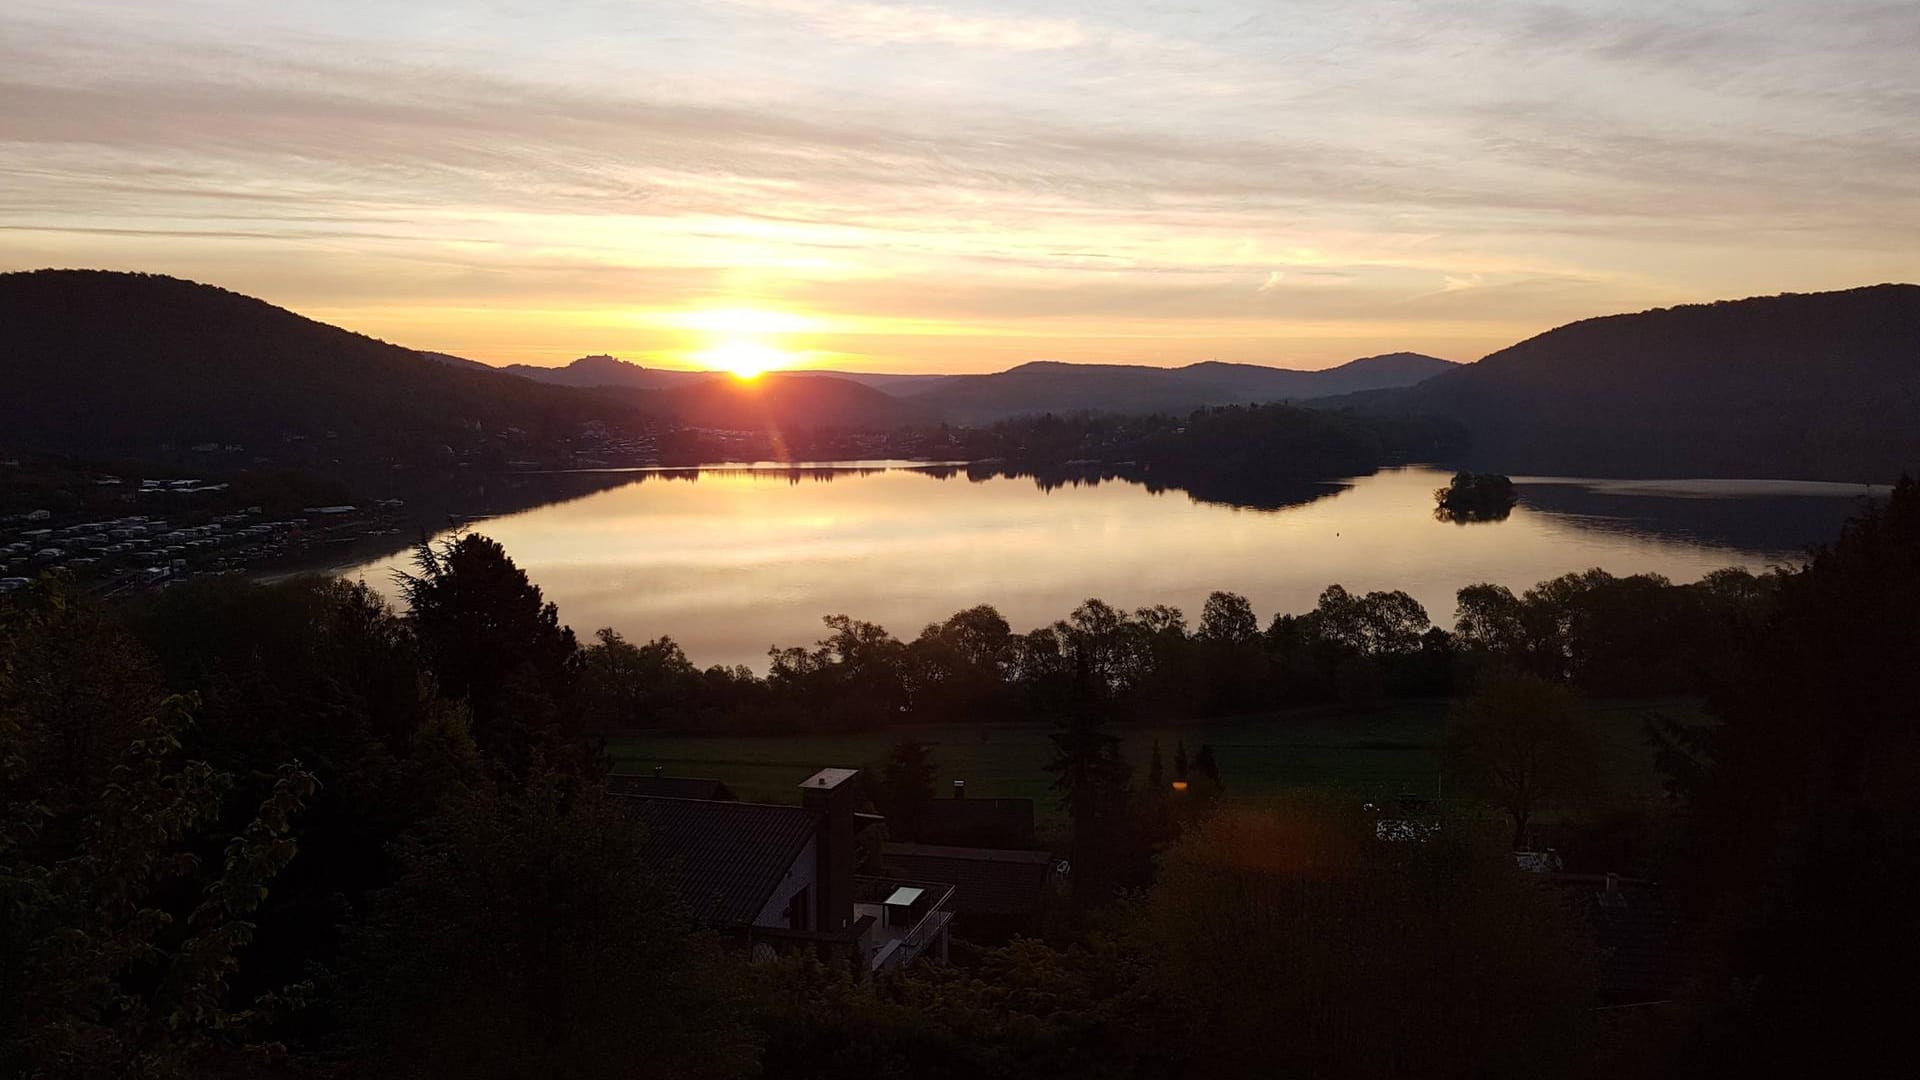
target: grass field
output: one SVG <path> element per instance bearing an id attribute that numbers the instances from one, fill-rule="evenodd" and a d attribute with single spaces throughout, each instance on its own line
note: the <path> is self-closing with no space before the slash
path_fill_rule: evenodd
<path id="1" fill-rule="evenodd" d="M 1446 701 L 1413 701 L 1362 709 L 1331 707 L 1270 713 L 1176 726 L 1137 724 L 1115 727 L 1138 774 L 1144 773 L 1156 737 L 1170 768 L 1176 741 L 1183 740 L 1191 757 L 1203 743 L 1213 746 L 1229 798 L 1254 800 L 1305 788 L 1350 792 L 1358 798 L 1376 798 L 1406 791 L 1433 794 L 1440 779 L 1438 752 L 1449 706 Z M 932 744 L 943 790 L 954 779 L 964 779 L 975 797 L 1033 797 L 1042 828 L 1063 825 L 1043 767 L 1051 756 L 1050 727 L 1036 723 L 983 723 L 911 727 L 853 735 L 783 736 L 632 736 L 612 740 L 617 772 L 662 769 L 669 775 L 715 776 L 748 801 L 795 802 L 797 785 L 819 767 L 864 765 L 882 760 L 890 743 L 908 735 Z M 1603 749 L 1602 773 L 1609 796 L 1630 800 L 1659 794 L 1660 783 L 1641 733 L 1641 717 L 1650 709 L 1689 719 L 1699 716 L 1695 702 L 1637 701 L 1594 702 L 1589 709 Z"/>

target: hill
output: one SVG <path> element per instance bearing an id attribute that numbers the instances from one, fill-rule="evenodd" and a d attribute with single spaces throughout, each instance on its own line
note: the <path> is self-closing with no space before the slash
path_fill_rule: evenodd
<path id="1" fill-rule="evenodd" d="M 1354 399 L 1353 406 L 1375 414 L 1441 415 L 1463 422 L 1473 435 L 1472 463 L 1503 471 L 1601 476 L 1707 476 L 1888 482 L 1920 466 L 1920 285 L 1881 285 L 1836 292 L 1786 295 L 1677 307 L 1584 320 L 1557 328 L 1406 390 Z"/>
<path id="2" fill-rule="evenodd" d="M 563 367 L 547 367 L 525 364 L 507 365 L 493 370 L 544 383 L 582 388 L 616 387 L 646 390 L 675 389 L 720 378 L 719 373 L 649 368 L 607 355 L 596 355 L 580 358 Z"/>
<path id="3" fill-rule="evenodd" d="M 723 378 L 721 372 L 650 368 L 606 355 L 583 357 L 561 367 L 515 364 L 495 368 L 477 362 L 443 354 L 427 353 L 431 357 L 448 363 L 510 374 L 540 382 L 585 388 L 620 387 L 635 389 L 678 389 Z M 916 392 L 948 377 L 943 375 L 849 372 L 824 369 L 794 369 L 773 373 L 785 376 L 831 378 L 856 383 L 898 395 Z"/>
<path id="4" fill-rule="evenodd" d="M 850 380 L 813 374 L 786 373 L 765 375 L 748 382 L 729 377 L 706 378 L 677 389 L 656 392 L 648 398 L 647 408 L 691 426 L 745 430 L 777 430 L 783 428 L 840 428 L 879 431 L 935 419 L 924 407 Z"/>
<path id="5" fill-rule="evenodd" d="M 926 409 L 856 382 L 824 376 L 767 376 L 750 384 L 704 373 L 654 371 L 608 358 L 579 360 L 573 369 L 682 377 L 673 389 L 551 385 L 457 357 L 408 349 L 325 324 L 224 289 L 159 275 L 51 270 L 0 275 L 0 439 L 7 450 L 201 462 L 226 467 L 269 461 L 325 468 L 443 459 L 446 447 L 481 465 L 523 456 L 551 461 L 589 423 L 634 433 L 662 421 L 736 430 L 790 431 L 814 427 L 880 430 L 931 418 Z"/>
<path id="6" fill-rule="evenodd" d="M 10 447 L 58 452 L 173 457 L 196 445 L 215 444 L 246 457 L 379 458 L 466 444 L 515 427 L 532 440 L 561 438 L 589 420 L 618 423 L 637 415 L 633 401 L 543 386 L 425 358 L 418 352 L 328 325 L 223 289 L 159 275 L 52 270 L 0 275 L 0 378 L 0 429 Z"/>
<path id="7" fill-rule="evenodd" d="M 946 377 L 911 395 L 912 399 L 956 422 L 979 422 L 1042 412 L 1183 413 L 1205 406 L 1313 399 L 1375 389 L 1404 387 L 1456 367 L 1451 362 L 1416 354 L 1400 353 L 1360 359 L 1323 371 L 1306 371 L 1210 361 L 1177 368 L 1032 362 L 995 374 Z"/>

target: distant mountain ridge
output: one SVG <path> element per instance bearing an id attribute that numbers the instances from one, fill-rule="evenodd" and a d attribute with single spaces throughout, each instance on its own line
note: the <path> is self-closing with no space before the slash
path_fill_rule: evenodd
<path id="1" fill-rule="evenodd" d="M 1311 371 L 1212 361 L 1171 368 L 1036 361 L 994 374 L 950 376 L 911 396 L 955 422 L 980 422 L 1044 412 L 1181 413 L 1205 406 L 1309 400 L 1371 390 L 1405 387 L 1460 366 L 1449 361 L 1413 353 L 1396 353 L 1358 359 L 1332 368 Z"/>
<path id="2" fill-rule="evenodd" d="M 915 414 L 933 414 L 957 422 L 976 422 L 1044 412 L 1102 412 L 1125 413 L 1184 412 L 1203 406 L 1320 398 L 1366 390 L 1407 386 L 1458 365 L 1410 352 L 1359 359 L 1329 370 L 1307 371 L 1208 360 L 1178 368 L 1037 361 L 987 375 L 957 375 L 848 372 L 823 369 L 796 369 L 771 373 L 785 377 L 841 379 L 915 401 Z M 680 390 L 729 377 L 720 372 L 651 368 L 605 355 L 584 356 L 558 368 L 520 363 L 496 367 L 444 354 L 423 353 L 443 363 L 504 373 L 543 383 L 581 388 Z"/>
<path id="3" fill-rule="evenodd" d="M 1559 327 L 1410 388 L 1340 402 L 1374 414 L 1441 415 L 1463 422 L 1473 434 L 1472 462 L 1505 471 L 1600 476 L 1683 476 L 1890 481 L 1920 468 L 1920 285 L 1887 284 L 1833 292 L 1782 295 L 1658 309 L 1589 319 Z"/>
<path id="4" fill-rule="evenodd" d="M 286 459 L 294 446 L 310 461 L 399 460 L 456 446 L 503 456 L 532 443 L 560 446 L 592 423 L 633 429 L 661 420 L 711 428 L 792 432 L 820 426 L 867 432 L 938 422 L 972 423 L 1035 412 L 1183 413 L 1199 406 L 1289 400 L 1383 416 L 1448 418 L 1473 433 L 1468 464 L 1503 472 L 1609 476 L 1706 476 L 1884 482 L 1920 468 L 1920 285 L 1900 284 L 1667 308 L 1573 322 L 1463 366 L 1411 353 L 1370 357 L 1318 373 L 1212 361 L 1172 369 L 1037 362 L 987 376 L 887 376 L 777 372 L 750 383 L 710 373 L 660 371 L 600 356 L 569 365 L 575 379 L 659 380 L 649 389 L 616 384 L 561 385 L 441 354 L 423 353 L 314 321 L 238 293 L 164 276 L 90 271 L 37 271 L 0 275 L 0 441 L 10 450 L 134 456 L 211 444 L 235 460 Z"/>

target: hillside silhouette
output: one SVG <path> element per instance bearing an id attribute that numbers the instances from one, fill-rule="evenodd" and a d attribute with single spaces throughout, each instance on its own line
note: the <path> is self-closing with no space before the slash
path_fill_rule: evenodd
<path id="1" fill-rule="evenodd" d="M 580 358 L 563 367 L 546 367 L 522 363 L 503 366 L 493 370 L 545 383 L 583 388 L 615 387 L 646 390 L 675 389 L 719 378 L 721 373 L 650 368 L 607 355 L 595 355 Z"/>
<path id="2" fill-rule="evenodd" d="M 166 276 L 83 270 L 47 270 L 0 275 L 0 322 L 6 338 L 0 357 L 0 428 L 8 449 L 157 458 L 183 455 L 196 446 L 217 445 L 225 455 L 346 463 L 442 453 L 443 447 L 507 444 L 541 445 L 564 441 L 589 424 L 638 429 L 662 421 L 729 429 L 766 430 L 824 427 L 884 428 L 928 418 L 926 410 L 846 379 L 770 376 L 752 383 L 700 373 L 658 373 L 687 376 L 675 390 L 550 385 L 460 358 L 409 349 L 316 321 L 235 292 Z M 651 371 L 607 358 L 600 365 Z"/>
<path id="3" fill-rule="evenodd" d="M 478 362 L 439 354 L 427 354 L 447 362 L 485 370 L 502 372 L 541 382 L 586 388 L 615 387 L 634 389 L 679 389 L 728 378 L 725 372 L 658 368 L 650 368 L 607 355 L 585 356 L 563 366 L 555 367 L 518 363 L 495 368 Z M 896 395 L 916 392 L 949 377 L 945 375 L 853 372 L 824 369 L 792 369 L 769 373 L 783 376 L 838 379 L 876 388 Z"/>
<path id="4" fill-rule="evenodd" d="M 656 392 L 646 399 L 645 408 L 692 426 L 754 430 L 773 430 L 785 427 L 812 428 L 838 428 L 883 431 L 907 424 L 931 422 L 936 416 L 913 401 L 896 398 L 874 388 L 847 379 L 812 374 L 770 373 L 748 381 L 724 375 L 702 379 L 675 389 Z"/>
<path id="5" fill-rule="evenodd" d="M 1920 286 L 1888 284 L 1827 293 L 1784 295 L 1669 308 L 1584 320 L 1539 335 L 1409 389 L 1344 402 L 1371 412 L 1446 416 L 1463 422 L 1473 434 L 1472 461 L 1505 471 L 1583 475 L 1720 476 L 1886 482 L 1920 463 Z"/>
<path id="6" fill-rule="evenodd" d="M 1408 386 L 1458 366 L 1448 361 L 1409 352 L 1359 359 L 1320 372 L 1211 361 L 1173 368 L 1035 361 L 995 374 L 950 376 L 912 394 L 914 400 L 957 422 L 979 422 L 1047 412 L 1184 413 L 1200 407 L 1313 399 L 1370 390 Z"/>

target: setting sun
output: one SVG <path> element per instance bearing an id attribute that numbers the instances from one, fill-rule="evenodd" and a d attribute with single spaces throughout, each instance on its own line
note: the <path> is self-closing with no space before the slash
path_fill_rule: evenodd
<path id="1" fill-rule="evenodd" d="M 791 354 L 760 342 L 744 339 L 732 339 L 696 354 L 696 359 L 710 369 L 728 372 L 739 379 L 750 380 L 769 370 L 789 365 L 792 359 Z"/>

